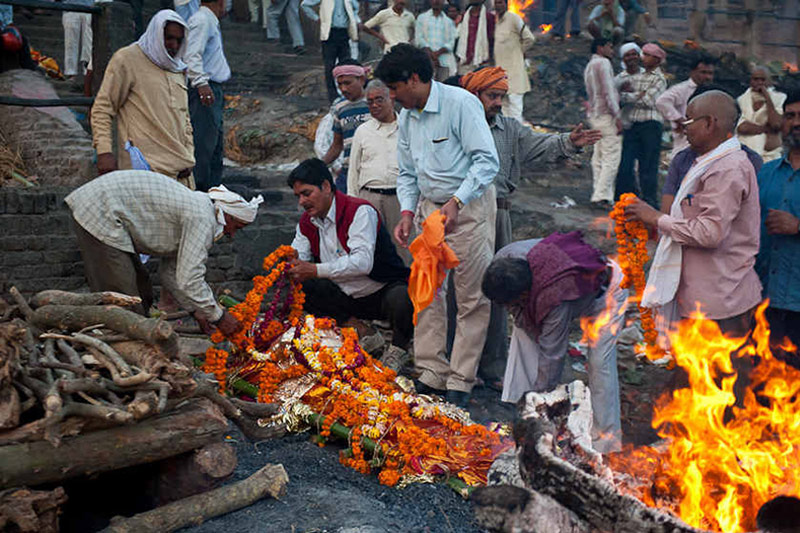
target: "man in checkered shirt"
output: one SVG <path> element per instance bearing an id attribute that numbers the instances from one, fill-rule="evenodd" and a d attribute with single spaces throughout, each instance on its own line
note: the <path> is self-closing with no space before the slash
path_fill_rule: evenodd
<path id="1" fill-rule="evenodd" d="M 183 307 L 191 311 L 203 329 L 210 333 L 212 324 L 226 334 L 231 334 L 240 328 L 239 322 L 216 302 L 212 291 L 204 279 L 208 252 L 214 242 L 224 234 L 233 237 L 236 231 L 252 222 L 263 199 L 260 195 L 249 202 L 222 186 L 214 187 L 207 193 L 191 190 L 171 178 L 150 171 L 124 170 L 105 174 L 73 191 L 65 200 L 72 212 L 75 233 L 82 253 L 87 280 L 92 291 L 113 291 L 141 297 L 143 302 L 137 310 L 144 315 L 148 312 L 153 300 L 149 277 L 139 258 L 140 253 L 161 257 L 159 277 L 164 288 L 172 293 Z"/>
<path id="2" fill-rule="evenodd" d="M 647 43 L 642 49 L 642 59 L 643 71 L 626 77 L 620 89 L 622 108 L 622 119 L 624 127 L 621 161 L 616 180 L 616 198 L 623 194 L 637 191 L 634 167 L 637 160 L 639 171 L 639 187 L 642 199 L 652 206 L 658 209 L 658 170 L 661 148 L 661 139 L 663 128 L 663 118 L 656 106 L 656 99 L 666 90 L 667 82 L 659 66 L 666 57 L 666 52 L 655 43 Z"/>

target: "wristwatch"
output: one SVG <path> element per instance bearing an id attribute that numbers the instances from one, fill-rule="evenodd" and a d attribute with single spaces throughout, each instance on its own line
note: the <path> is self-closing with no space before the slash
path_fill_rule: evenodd
<path id="1" fill-rule="evenodd" d="M 452 198 L 455 202 L 459 211 L 464 207 L 464 204 L 457 196 L 453 196 Z"/>

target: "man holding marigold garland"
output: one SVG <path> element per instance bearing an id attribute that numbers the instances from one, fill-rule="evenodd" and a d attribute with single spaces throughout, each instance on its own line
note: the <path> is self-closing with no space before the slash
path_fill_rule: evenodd
<path id="1" fill-rule="evenodd" d="M 393 329 L 391 345 L 380 358 L 383 364 L 398 372 L 408 360 L 407 349 L 413 335 L 412 305 L 408 295 L 407 283 L 409 270 L 398 255 L 378 211 L 367 201 L 337 191 L 330 173 L 324 162 L 318 159 L 307 159 L 298 165 L 289 176 L 287 182 L 297 196 L 299 205 L 304 211 L 298 224 L 292 246 L 298 253 L 298 259 L 292 263 L 289 274 L 294 280 L 302 282 L 306 296 L 305 311 L 316 316 L 334 318 L 340 327 L 349 326 L 358 329 L 361 346 L 368 352 L 380 350 L 384 343 L 379 333 L 369 335 L 369 330 L 359 319 L 388 319 Z"/>

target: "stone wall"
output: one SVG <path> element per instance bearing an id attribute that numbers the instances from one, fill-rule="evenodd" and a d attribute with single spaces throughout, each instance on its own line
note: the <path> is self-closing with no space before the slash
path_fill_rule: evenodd
<path id="1" fill-rule="evenodd" d="M 19 149 L 28 174 L 37 177 L 40 183 L 52 186 L 75 186 L 90 180 L 95 174 L 93 160 L 94 152 L 89 134 L 82 128 L 71 111 L 65 107 L 42 107 L 0 106 L 0 128 L 5 139 L 12 148 Z M 54 99 L 58 97 L 51 83 L 42 73 L 26 70 L 13 70 L 0 74 L 0 94 L 23 98 Z"/>
<path id="2" fill-rule="evenodd" d="M 72 231 L 70 211 L 63 200 L 71 189 L 64 187 L 53 187 L 33 190 L 0 188 L 0 294 L 6 294 L 13 284 L 27 295 L 44 289 L 87 290 L 83 269 L 83 263 Z M 291 243 L 297 218 L 291 191 L 248 189 L 245 194 L 263 194 L 266 201 L 262 205 L 256 222 L 238 232 L 234 239 L 224 237 L 212 247 L 207 264 L 207 280 L 215 291 L 229 290 L 236 296 L 243 296 L 252 285 L 250 279 L 261 272 L 261 260 L 279 245 Z M 154 259 L 147 264 L 153 275 L 153 283 L 158 285 L 157 269 L 158 261 Z"/>

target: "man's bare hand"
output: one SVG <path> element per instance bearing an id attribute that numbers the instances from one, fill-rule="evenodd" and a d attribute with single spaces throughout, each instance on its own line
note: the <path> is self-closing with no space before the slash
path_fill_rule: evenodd
<path id="1" fill-rule="evenodd" d="M 665 213 L 658 211 L 645 202 L 637 198 L 634 202 L 625 207 L 625 214 L 628 219 L 636 221 L 640 221 L 649 226 L 656 226 L 659 218 Z"/>
<path id="2" fill-rule="evenodd" d="M 202 317 L 198 313 L 194 313 L 194 318 L 197 322 L 203 333 L 210 336 L 214 332 L 214 328 L 208 320 Z"/>
<path id="3" fill-rule="evenodd" d="M 224 335 L 229 337 L 232 336 L 240 330 L 242 326 L 241 324 L 232 314 L 225 310 L 222 316 L 216 324 L 216 326 Z"/>
<path id="4" fill-rule="evenodd" d="M 765 225 L 769 234 L 786 235 L 794 235 L 800 233 L 800 219 L 785 211 L 769 209 L 768 214 L 765 220 Z"/>
<path id="5" fill-rule="evenodd" d="M 202 105 L 207 106 L 211 106 L 215 101 L 213 92 L 209 85 L 202 85 L 197 88 L 200 99 Z"/>
<path id="6" fill-rule="evenodd" d="M 582 122 L 577 127 L 572 130 L 569 135 L 570 142 L 576 147 L 580 147 L 592 145 L 599 141 L 602 137 L 602 133 L 598 130 L 585 130 Z"/>
<path id="7" fill-rule="evenodd" d="M 444 228 L 445 235 L 454 231 L 458 223 L 458 214 L 459 210 L 458 205 L 455 200 L 452 198 L 440 208 L 440 212 L 445 215 Z"/>
<path id="8" fill-rule="evenodd" d="M 97 165 L 98 175 L 103 175 L 103 174 L 117 170 L 116 158 L 115 158 L 114 154 L 109 152 L 110 153 L 97 154 Z"/>
<path id="9" fill-rule="evenodd" d="M 620 87 L 620 91 L 623 92 L 633 92 L 634 88 L 631 82 L 629 81 L 624 81 Z"/>
<path id="10" fill-rule="evenodd" d="M 408 248 L 408 241 L 413 225 L 413 216 L 407 213 L 403 213 L 401 219 L 395 227 L 393 232 L 394 234 L 395 241 L 403 247 Z"/>
<path id="11" fill-rule="evenodd" d="M 617 130 L 617 134 L 620 135 L 623 133 L 623 125 L 621 119 L 617 118 L 615 121 L 616 128 Z"/>
<path id="12" fill-rule="evenodd" d="M 300 282 L 305 281 L 305 280 L 318 277 L 316 264 L 305 261 L 296 260 L 291 263 L 291 266 L 289 272 L 290 277 L 295 281 Z"/>

